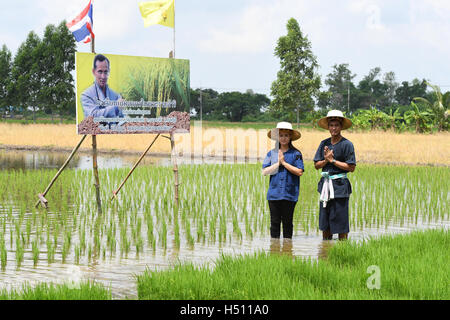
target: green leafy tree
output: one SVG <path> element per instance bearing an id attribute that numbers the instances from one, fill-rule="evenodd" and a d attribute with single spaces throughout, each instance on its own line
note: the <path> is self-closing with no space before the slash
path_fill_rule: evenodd
<path id="1" fill-rule="evenodd" d="M 7 47 L 3 45 L 0 51 L 0 111 L 5 113 L 9 108 L 11 104 L 10 94 L 8 88 L 9 84 L 11 80 L 11 53 Z"/>
<path id="2" fill-rule="evenodd" d="M 308 39 L 302 32 L 297 21 L 292 17 L 287 24 L 287 35 L 280 37 L 275 48 L 275 54 L 280 60 L 281 67 L 277 75 L 277 79 L 272 83 L 270 95 L 274 97 L 271 103 L 270 108 L 274 111 L 286 113 L 291 120 L 295 119 L 295 113 L 300 112 L 304 115 L 308 112 L 312 111 L 315 105 L 314 98 L 318 96 L 321 83 L 320 77 L 317 73 L 318 65 L 316 58 L 311 49 L 311 45 Z"/>
<path id="3" fill-rule="evenodd" d="M 433 89 L 434 97 L 434 101 L 429 101 L 428 99 L 421 97 L 416 97 L 412 99 L 416 102 L 422 102 L 428 109 L 432 110 L 434 121 L 439 131 L 443 131 L 448 129 L 448 117 L 446 116 L 446 112 L 450 107 L 450 92 L 446 92 L 445 94 L 442 94 L 439 87 L 426 82 L 428 86 L 429 86 Z"/>
<path id="4" fill-rule="evenodd" d="M 19 105 L 25 116 L 28 108 L 33 109 L 33 119 L 35 122 L 35 114 L 38 109 L 39 92 L 41 88 L 41 74 L 40 69 L 42 65 L 40 63 L 40 47 L 41 39 L 31 30 L 25 42 L 21 44 L 14 58 L 11 74 L 12 74 L 12 83 L 10 89 L 13 93 L 14 99 L 13 104 Z"/>
<path id="5" fill-rule="evenodd" d="M 335 64 L 331 73 L 327 75 L 325 82 L 326 85 L 328 85 L 328 90 L 331 96 L 328 107 L 330 109 L 335 109 L 343 111 L 350 111 L 349 104 L 349 92 L 355 92 L 355 86 L 352 81 L 357 75 L 352 73 L 349 69 L 349 64 L 341 64 L 337 65 Z"/>
<path id="6" fill-rule="evenodd" d="M 74 38 L 66 26 L 65 20 L 57 26 L 49 24 L 45 29 L 44 36 L 39 49 L 41 66 L 40 70 L 42 77 L 42 87 L 39 93 L 39 100 L 45 107 L 48 113 L 59 113 L 61 121 L 64 114 L 75 114 L 74 87 L 74 80 L 71 73 L 75 67 L 75 56 L 76 46 Z"/>
<path id="7" fill-rule="evenodd" d="M 426 97 L 426 93 L 427 85 L 426 80 L 422 80 L 414 79 L 411 84 L 407 81 L 403 81 L 399 87 L 395 91 L 395 100 L 401 105 L 405 106 L 409 106 L 415 97 Z"/>
<path id="8" fill-rule="evenodd" d="M 378 109 L 384 106 L 388 106 L 387 95 L 388 88 L 387 84 L 380 80 L 381 70 L 379 67 L 377 67 L 370 70 L 368 75 L 361 80 L 358 85 L 358 89 L 356 93 L 356 100 L 355 102 L 359 109 L 370 109 L 374 107 Z"/>
<path id="9" fill-rule="evenodd" d="M 265 95 L 259 94 L 255 94 L 251 92 L 247 91 L 246 93 L 236 92 L 225 92 L 220 94 L 219 99 L 219 107 L 225 115 L 228 120 L 234 122 L 240 122 L 243 118 L 247 116 L 251 116 L 256 117 L 261 114 L 261 109 L 265 108 L 271 102 Z"/>
<path id="10" fill-rule="evenodd" d="M 223 116 L 218 109 L 218 105 L 219 101 L 218 102 L 219 93 L 212 89 L 191 89 L 190 92 L 191 97 L 190 98 L 192 105 L 195 110 L 197 119 L 200 119 L 200 112 L 202 112 L 202 118 L 204 119 L 211 120 L 215 118 L 219 118 Z"/>
<path id="11" fill-rule="evenodd" d="M 396 91 L 399 86 L 399 85 L 395 80 L 395 73 L 391 71 L 384 74 L 383 81 L 383 83 L 385 87 L 385 98 L 384 100 L 386 104 L 385 107 L 389 107 L 396 103 L 395 98 Z"/>
<path id="12" fill-rule="evenodd" d="M 248 102 L 248 106 L 245 114 L 242 119 L 242 121 L 255 121 L 263 119 L 266 119 L 269 114 L 268 110 L 271 102 L 269 98 L 264 94 L 254 93 L 252 89 L 248 89 L 245 94 L 247 97 Z"/>

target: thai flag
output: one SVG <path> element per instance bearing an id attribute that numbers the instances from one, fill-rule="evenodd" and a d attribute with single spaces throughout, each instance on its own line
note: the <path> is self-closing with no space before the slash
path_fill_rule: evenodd
<path id="1" fill-rule="evenodd" d="M 66 24 L 66 25 L 73 34 L 77 42 L 83 41 L 85 43 L 89 43 L 95 36 L 93 32 L 93 11 L 92 0 L 90 0 L 89 3 L 80 14 L 79 14 L 71 21 Z"/>

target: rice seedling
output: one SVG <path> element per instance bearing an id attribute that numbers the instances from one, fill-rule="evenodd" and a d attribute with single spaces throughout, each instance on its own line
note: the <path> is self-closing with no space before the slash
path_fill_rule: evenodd
<path id="1" fill-rule="evenodd" d="M 32 245 L 32 249 L 33 265 L 36 266 L 37 266 L 39 258 L 40 251 L 40 247 L 38 239 L 38 236 L 36 236 L 36 237 L 31 244 Z"/>
<path id="2" fill-rule="evenodd" d="M 16 246 L 15 250 L 16 264 L 17 269 L 20 269 L 21 265 L 23 261 L 24 255 L 24 249 L 22 243 L 22 242 L 19 237 L 16 237 Z"/>
<path id="3" fill-rule="evenodd" d="M 80 263 L 81 249 L 80 245 L 78 244 L 77 243 L 74 247 L 74 253 L 75 257 L 74 261 L 76 265 L 79 265 Z"/>
<path id="4" fill-rule="evenodd" d="M 0 255 L 1 269 L 4 271 L 6 269 L 7 261 L 7 251 L 5 243 L 4 234 L 4 232 L 3 232 L 1 233 L 0 234 Z"/>
<path id="5" fill-rule="evenodd" d="M 55 251 L 55 247 L 53 244 L 53 243 L 50 238 L 50 233 L 47 233 L 47 239 L 46 243 L 47 247 L 47 258 L 48 264 L 51 264 L 54 260 Z"/>

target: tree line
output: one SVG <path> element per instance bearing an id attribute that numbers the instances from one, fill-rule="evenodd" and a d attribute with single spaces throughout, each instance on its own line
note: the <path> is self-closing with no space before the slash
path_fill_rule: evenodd
<path id="1" fill-rule="evenodd" d="M 34 121 L 38 110 L 50 115 L 58 114 L 62 117 L 75 114 L 75 104 L 74 81 L 71 73 L 75 67 L 75 58 L 76 44 L 73 36 L 63 21 L 57 26 L 51 24 L 47 25 L 42 39 L 32 30 L 28 35 L 25 41 L 21 44 L 13 58 L 9 49 L 4 44 L 0 52 L 0 111 L 4 116 L 13 115 L 27 116 L 30 112 Z"/>
<path id="2" fill-rule="evenodd" d="M 412 128 L 419 132 L 425 132 L 433 129 L 448 130 L 448 117 L 450 106 L 450 92 L 441 93 L 440 88 L 430 83 L 426 79 L 397 82 L 394 71 L 383 73 L 379 67 L 371 69 L 357 84 L 354 80 L 356 76 L 351 70 L 348 63 L 335 64 L 323 82 L 317 71 L 319 67 L 317 60 L 311 49 L 311 44 L 301 30 L 297 21 L 291 17 L 287 24 L 287 35 L 280 37 L 275 48 L 275 54 L 280 60 L 280 69 L 271 87 L 271 98 L 264 94 L 256 93 L 250 89 L 245 92 L 218 92 L 211 88 L 198 88 L 190 90 L 191 116 L 195 119 L 227 121 L 237 122 L 244 121 L 269 121 L 312 122 L 326 114 L 328 110 L 337 109 L 342 111 L 353 120 L 356 128 L 371 129 L 377 128 L 402 130 Z M 75 40 L 63 21 L 57 26 L 50 24 L 46 27 L 42 38 L 32 31 L 18 49 L 14 57 L 4 44 L 0 51 L 0 113 L 5 117 L 17 115 L 36 118 L 36 114 L 59 115 L 61 120 L 75 116 L 75 92 L 72 72 L 75 68 L 75 58 L 76 45 Z"/>
<path id="3" fill-rule="evenodd" d="M 293 17 L 287 21 L 287 35 L 281 36 L 278 41 L 275 50 L 275 54 L 280 60 L 280 70 L 277 75 L 277 79 L 272 83 L 271 92 L 273 98 L 269 107 L 269 111 L 289 121 L 294 121 L 296 113 L 298 119 L 309 120 L 313 122 L 324 115 L 328 110 L 337 109 L 342 111 L 353 120 L 356 128 L 391 128 L 401 130 L 412 126 L 418 133 L 436 129 L 440 131 L 448 130 L 450 101 L 450 92 L 442 93 L 439 87 L 430 83 L 425 79 L 421 80 L 415 79 L 411 82 L 405 81 L 397 83 L 394 72 L 382 73 L 379 67 L 370 70 L 368 74 L 356 85 L 353 81 L 356 76 L 349 68 L 349 64 L 335 64 L 332 68 L 332 72 L 328 74 L 324 82 L 327 88 L 321 91 L 321 79 L 317 72 L 319 65 L 307 37 L 303 34 L 297 21 Z M 429 86 L 432 90 L 426 91 Z"/>

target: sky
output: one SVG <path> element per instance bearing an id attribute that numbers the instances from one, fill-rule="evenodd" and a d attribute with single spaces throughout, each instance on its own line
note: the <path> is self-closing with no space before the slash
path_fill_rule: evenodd
<path id="1" fill-rule="evenodd" d="M 350 69 L 356 76 L 354 80 L 356 84 L 375 67 L 380 67 L 382 74 L 393 71 L 397 82 L 425 79 L 441 87 L 444 92 L 450 90 L 450 18 L 450 0 L 445 0 L 212 0 L 176 0 L 175 45 L 176 58 L 190 60 L 191 88 L 211 88 L 217 91 L 245 91 L 250 88 L 255 92 L 270 95 L 270 89 L 279 69 L 279 59 L 273 54 L 278 38 L 286 34 L 286 25 L 289 18 L 294 17 L 311 43 L 312 50 L 317 59 L 323 87 L 325 78 L 332 70 L 333 65 L 347 63 Z M 174 45 L 174 30 L 160 25 L 145 27 L 138 8 L 138 0 L 94 0 L 94 32 L 96 36 L 95 46 L 98 53 L 154 57 L 167 57 Z M 59 24 L 63 19 L 70 20 L 84 8 L 89 0 L 17 0 L 11 1 L 1 0 L 0 45 L 5 44 L 14 55 L 31 30 L 35 32 L 42 38 L 45 26 L 49 24 Z M 77 51 L 90 53 L 90 45 L 81 43 L 77 45 Z"/>

